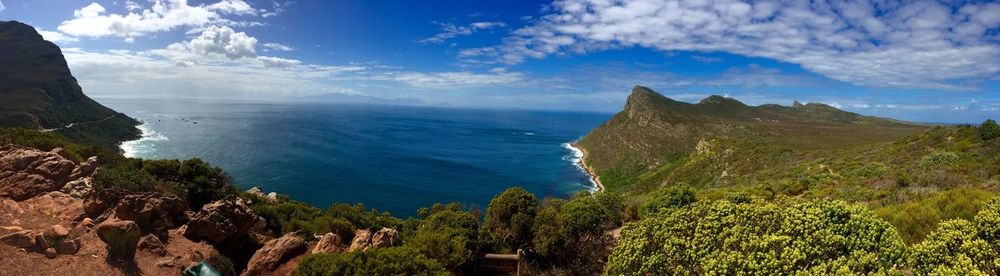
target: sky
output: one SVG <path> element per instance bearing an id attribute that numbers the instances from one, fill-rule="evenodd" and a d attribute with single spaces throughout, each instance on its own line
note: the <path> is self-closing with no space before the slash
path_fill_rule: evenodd
<path id="1" fill-rule="evenodd" d="M 0 0 L 0 20 L 18 20 L 34 26 L 45 38 L 59 45 L 85 92 L 95 98 L 201 99 L 282 101 L 332 93 L 392 99 L 417 99 L 433 105 L 612 112 L 620 109 L 634 84 L 647 86 L 677 100 L 694 102 L 713 94 L 731 97 L 752 105 L 769 103 L 820 102 L 858 113 L 922 122 L 976 123 L 988 118 L 1000 118 L 1000 4 L 987 1 L 936 2 L 932 1 L 699 1 L 609 0 L 429 1 L 117 0 Z"/>

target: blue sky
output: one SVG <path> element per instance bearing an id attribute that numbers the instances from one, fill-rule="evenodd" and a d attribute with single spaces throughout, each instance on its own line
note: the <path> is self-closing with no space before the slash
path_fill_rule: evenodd
<path id="1" fill-rule="evenodd" d="M 386 98 L 416 98 L 435 105 L 616 112 L 633 85 L 642 84 L 675 99 L 693 102 L 712 94 L 726 95 L 751 104 L 805 102 L 822 102 L 859 113 L 928 122 L 975 122 L 1000 116 L 1000 4 L 987 2 L 830 1 L 818 4 L 805 1 L 633 1 L 575 0 L 539 1 L 276 1 L 266 0 L 148 1 L 0 0 L 0 20 L 18 20 L 35 26 L 48 39 L 61 46 L 76 77 L 89 95 L 99 98 L 188 98 L 258 100 L 288 100 L 330 92 Z"/>

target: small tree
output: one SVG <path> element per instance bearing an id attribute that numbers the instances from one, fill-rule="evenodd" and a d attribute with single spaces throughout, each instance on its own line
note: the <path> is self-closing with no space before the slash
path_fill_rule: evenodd
<path id="1" fill-rule="evenodd" d="M 983 140 L 988 141 L 1000 137 L 1000 125 L 997 124 L 997 122 L 991 119 L 986 119 L 988 120 L 984 121 L 980 127 L 980 134 Z"/>
<path id="2" fill-rule="evenodd" d="M 500 245 L 513 252 L 516 249 L 529 245 L 532 239 L 532 234 L 531 230 L 534 222 L 538 201 L 534 195 L 521 188 L 515 187 L 506 190 L 501 194 L 492 199 L 488 207 L 485 219 L 485 226 L 489 231 L 492 238 Z"/>

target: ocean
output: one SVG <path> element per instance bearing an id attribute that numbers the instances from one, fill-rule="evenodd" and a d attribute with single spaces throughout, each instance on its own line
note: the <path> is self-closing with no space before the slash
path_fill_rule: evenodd
<path id="1" fill-rule="evenodd" d="M 145 122 L 140 128 L 144 133 L 142 139 L 125 143 L 121 146 L 127 156 L 151 159 L 177 159 L 200 158 L 226 170 L 242 190 L 257 186 L 268 192 L 276 192 L 324 209 L 332 203 L 357 203 L 402 217 L 414 215 L 417 209 L 436 203 L 458 202 L 485 210 L 491 198 L 509 187 L 520 186 L 540 197 L 567 197 L 579 192 L 596 189 L 590 178 L 576 163 L 581 155 L 567 144 L 578 139 L 612 115 L 599 113 L 469 109 L 429 107 L 294 103 L 285 104 L 229 103 L 183 100 L 99 99 L 101 103 Z"/>

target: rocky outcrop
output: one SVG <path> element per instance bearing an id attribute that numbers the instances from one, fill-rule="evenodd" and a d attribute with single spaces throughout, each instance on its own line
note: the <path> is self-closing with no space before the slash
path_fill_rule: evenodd
<path id="1" fill-rule="evenodd" d="M 243 200 L 232 196 L 227 197 L 227 198 L 206 204 L 202 208 L 188 223 L 184 232 L 184 236 L 190 239 L 198 241 L 207 241 L 211 243 L 221 243 L 233 237 L 249 234 L 253 230 L 261 230 L 265 225 L 264 219 L 256 215 L 252 210 Z"/>
<path id="2" fill-rule="evenodd" d="M 390 228 L 383 228 L 373 234 L 369 230 L 363 229 L 357 230 L 355 237 L 352 241 L 351 245 L 348 250 L 349 252 L 360 251 L 371 249 L 382 248 L 398 246 L 402 244 L 402 240 L 398 236 L 398 231 Z"/>
<path id="3" fill-rule="evenodd" d="M 312 254 L 329 253 L 336 253 L 341 252 L 345 250 L 341 244 L 342 240 L 339 236 L 333 233 L 326 233 L 320 237 L 317 243 L 311 251 Z"/>
<path id="4" fill-rule="evenodd" d="M 79 221 L 86 217 L 83 201 L 82 199 L 58 191 L 54 191 L 28 199 L 21 203 L 44 214 L 62 219 L 68 221 Z"/>
<path id="5" fill-rule="evenodd" d="M 168 236 L 167 230 L 178 227 L 184 223 L 185 219 L 185 213 L 188 209 L 187 203 L 183 200 L 175 196 L 166 196 L 159 193 L 145 193 L 141 194 L 133 194 L 124 196 L 119 202 L 115 209 L 115 217 L 124 220 L 130 220 L 136 223 L 143 233 L 151 233 L 157 236 L 161 240 L 166 240 Z"/>
<path id="6" fill-rule="evenodd" d="M 17 232 L 11 233 L 0 237 L 0 242 L 16 247 L 26 249 L 31 249 L 35 248 L 35 236 L 32 230 L 22 230 Z"/>
<path id="7" fill-rule="evenodd" d="M 96 169 L 97 163 L 96 158 L 90 160 L 79 166 L 72 161 L 58 154 L 59 148 L 46 152 L 34 149 L 10 145 L 0 146 L 0 197 L 7 197 L 16 200 L 24 200 L 45 193 L 61 189 L 67 182 L 90 176 Z"/>
<path id="8" fill-rule="evenodd" d="M 305 239 L 301 237 L 299 232 L 293 232 L 276 239 L 271 240 L 265 243 L 261 249 L 257 250 L 248 262 L 246 270 L 241 274 L 242 276 L 263 275 L 269 275 L 284 262 L 296 256 L 303 254 L 307 250 Z"/>
<path id="9" fill-rule="evenodd" d="M 157 236 L 152 234 L 148 234 L 140 239 L 137 245 L 137 250 L 149 252 L 161 256 L 166 256 L 168 253 L 165 248 L 164 244 L 161 241 Z"/>
<path id="10" fill-rule="evenodd" d="M 256 196 L 265 200 L 268 202 L 272 203 L 276 203 L 278 200 L 278 195 L 276 192 L 272 192 L 265 194 L 261 188 L 257 187 L 252 187 L 252 188 L 245 191 L 249 194 Z"/>

